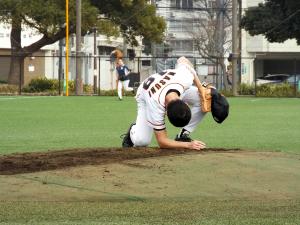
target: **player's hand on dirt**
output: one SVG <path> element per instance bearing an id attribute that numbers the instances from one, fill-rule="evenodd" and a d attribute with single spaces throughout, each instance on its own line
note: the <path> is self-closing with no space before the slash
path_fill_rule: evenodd
<path id="1" fill-rule="evenodd" d="M 190 144 L 189 148 L 192 149 L 197 150 L 201 150 L 205 148 L 206 148 L 206 144 L 204 142 L 196 140 L 193 141 L 188 143 Z"/>

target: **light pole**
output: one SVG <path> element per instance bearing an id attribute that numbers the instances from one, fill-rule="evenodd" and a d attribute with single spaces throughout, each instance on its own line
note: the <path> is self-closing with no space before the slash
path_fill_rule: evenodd
<path id="1" fill-rule="evenodd" d="M 66 39 L 65 44 L 66 42 L 65 46 L 66 52 L 66 63 L 65 61 L 66 67 L 66 96 L 70 95 L 69 94 L 68 89 L 68 84 L 69 62 L 69 0 L 66 0 Z"/>

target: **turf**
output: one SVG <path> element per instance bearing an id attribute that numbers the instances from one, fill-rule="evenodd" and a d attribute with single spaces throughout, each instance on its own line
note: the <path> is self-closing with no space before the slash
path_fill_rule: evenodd
<path id="1" fill-rule="evenodd" d="M 136 112 L 136 105 L 133 97 L 128 97 L 119 102 L 116 97 L 20 97 L 0 97 L 0 154 L 5 154 L 21 152 L 43 151 L 85 147 L 120 147 L 121 143 L 120 134 L 126 132 L 130 123 L 135 120 Z M 292 98 L 229 98 L 230 106 L 230 116 L 223 124 L 214 123 L 209 113 L 192 135 L 193 139 L 199 139 L 205 142 L 210 148 L 218 147 L 278 151 L 300 153 L 300 119 L 299 115 L 300 109 L 300 99 Z M 168 132 L 170 137 L 174 137 L 179 130 L 168 125 Z M 153 139 L 152 146 L 157 145 Z"/>
<path id="2" fill-rule="evenodd" d="M 64 170 L 44 171 L 32 173 L 0 176 L 0 225 L 26 224 L 30 225 L 79 224 L 87 225 L 100 224 L 187 224 L 221 225 L 226 224 L 300 225 L 299 171 L 300 121 L 300 99 L 288 98 L 229 98 L 230 106 L 230 117 L 222 124 L 216 124 L 209 114 L 193 134 L 193 138 L 205 141 L 210 148 L 251 149 L 255 151 L 239 151 L 228 153 L 202 152 L 170 157 L 155 157 L 147 159 L 126 160 L 121 162 L 97 165 L 71 167 Z M 125 132 L 131 122 L 135 120 L 136 108 L 134 98 L 128 97 L 121 102 L 114 97 L 20 97 L 0 97 L 0 154 L 7 154 L 19 152 L 52 151 L 63 149 L 97 147 L 121 147 L 119 135 Z M 174 137 L 178 130 L 168 125 L 169 137 Z M 152 146 L 157 145 L 153 139 Z M 285 153 L 278 153 L 274 151 L 281 151 Z"/>
<path id="3" fill-rule="evenodd" d="M 222 225 L 226 224 L 247 225 L 297 225 L 300 223 L 299 210 L 299 202 L 295 201 L 272 201 L 268 203 L 259 201 L 248 202 L 240 201 L 216 201 L 212 202 L 208 201 L 198 201 L 193 200 L 181 202 L 173 201 L 159 202 L 155 201 L 145 202 L 71 202 L 54 202 L 50 203 L 40 202 L 12 202 L 0 203 L 0 224 L 18 225 L 20 224 L 37 225 L 41 224 L 46 225 L 109 225 L 113 225 L 117 224 L 126 225 L 162 224 L 167 225 Z M 8 213 L 4 212 L 18 212 L 18 214 Z"/>

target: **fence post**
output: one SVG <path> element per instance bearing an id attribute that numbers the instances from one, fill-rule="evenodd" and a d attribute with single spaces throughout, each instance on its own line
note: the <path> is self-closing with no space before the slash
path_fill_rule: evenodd
<path id="1" fill-rule="evenodd" d="M 138 75 L 140 78 L 140 57 L 138 57 Z"/>
<path id="2" fill-rule="evenodd" d="M 19 78 L 19 95 L 23 94 L 22 93 L 22 75 L 23 69 L 21 68 L 25 66 L 24 65 L 21 61 L 22 60 L 18 60 L 20 61 L 19 66 L 20 64 L 19 73 L 20 71 L 19 75 L 20 73 Z M 22 57 L 20 56 L 19 56 L 20 58 Z"/>
<path id="3" fill-rule="evenodd" d="M 297 72 L 297 68 L 296 57 L 294 60 L 294 96 L 297 97 L 297 74 L 296 76 Z"/>

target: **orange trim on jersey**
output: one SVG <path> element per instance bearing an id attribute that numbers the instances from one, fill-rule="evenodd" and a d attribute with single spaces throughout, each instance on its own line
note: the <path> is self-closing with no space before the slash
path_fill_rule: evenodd
<path id="1" fill-rule="evenodd" d="M 168 84 L 164 87 L 163 88 L 160 93 L 158 97 L 158 100 L 159 104 L 165 108 L 165 105 L 162 105 L 160 101 L 160 96 L 164 89 L 170 85 L 173 84 L 177 84 L 181 86 L 182 86 L 182 87 L 184 91 L 184 86 L 182 84 L 178 83 L 170 83 Z"/>

